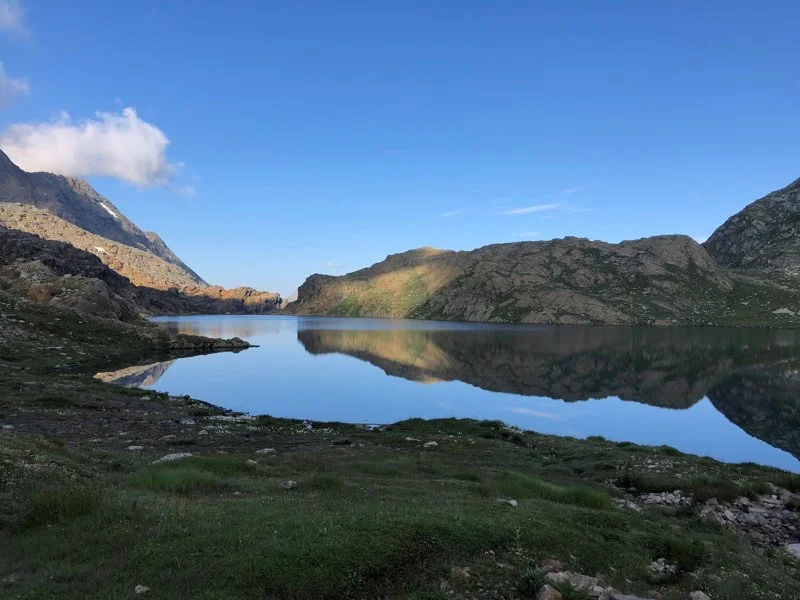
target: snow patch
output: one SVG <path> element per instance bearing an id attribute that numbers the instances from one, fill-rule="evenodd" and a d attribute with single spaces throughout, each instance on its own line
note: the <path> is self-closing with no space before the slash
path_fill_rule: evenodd
<path id="1" fill-rule="evenodd" d="M 103 203 L 101 201 L 100 206 L 107 211 L 110 215 L 116 219 L 119 219 L 119 217 L 113 210 Z"/>
<path id="2" fill-rule="evenodd" d="M 107 250 L 105 248 L 96 246 L 92 248 L 94 248 L 98 253 L 108 254 Z"/>

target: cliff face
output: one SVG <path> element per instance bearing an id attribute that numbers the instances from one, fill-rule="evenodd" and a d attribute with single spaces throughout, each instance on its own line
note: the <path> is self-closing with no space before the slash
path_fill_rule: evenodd
<path id="1" fill-rule="evenodd" d="M 703 324 L 773 322 L 786 323 L 786 317 L 772 314 L 783 303 L 796 301 L 794 295 L 733 280 L 694 240 L 685 236 L 660 236 L 615 244 L 571 238 L 541 242 L 526 242 L 492 245 L 464 253 L 425 248 L 395 255 L 366 269 L 338 277 L 313 274 L 298 290 L 298 300 L 288 306 L 289 312 L 312 314 L 475 321 L 580 324 Z"/>
<path id="2" fill-rule="evenodd" d="M 762 273 L 785 276 L 796 279 L 800 274 L 800 178 L 788 186 L 757 200 L 729 219 L 714 232 L 704 245 L 709 254 L 722 266 L 738 269 L 755 270 Z"/>

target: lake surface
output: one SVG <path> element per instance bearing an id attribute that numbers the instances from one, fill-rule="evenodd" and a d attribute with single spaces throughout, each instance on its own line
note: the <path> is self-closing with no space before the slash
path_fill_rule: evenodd
<path id="1" fill-rule="evenodd" d="M 192 396 L 236 411 L 313 420 L 379 424 L 411 418 L 462 417 L 493 419 L 543 433 L 580 437 L 600 435 L 609 439 L 655 445 L 666 444 L 687 452 L 730 462 L 754 462 L 800 472 L 800 331 L 741 329 L 489 325 L 415 321 L 279 316 L 204 316 L 154 319 L 175 331 L 219 337 L 240 337 L 261 346 L 241 352 L 198 356 L 98 375 L 106 381 Z"/>

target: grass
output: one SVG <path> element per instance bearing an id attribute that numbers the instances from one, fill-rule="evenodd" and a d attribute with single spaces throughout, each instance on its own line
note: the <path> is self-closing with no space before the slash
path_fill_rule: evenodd
<path id="1" fill-rule="evenodd" d="M 209 472 L 194 468 L 166 466 L 159 466 L 147 469 L 132 475 L 129 480 L 129 486 L 136 488 L 158 492 L 168 492 L 182 494 L 187 494 L 197 492 L 212 492 L 224 490 L 227 486 L 220 478 Z"/>
<path id="2" fill-rule="evenodd" d="M 498 496 L 517 499 L 522 498 L 530 498 L 552 502 L 598 509 L 607 509 L 613 506 L 610 496 L 606 492 L 585 486 L 565 486 L 555 485 L 515 471 L 505 471 L 481 487 L 481 493 L 487 496 Z"/>
<path id="3" fill-rule="evenodd" d="M 23 527 L 30 528 L 67 522 L 92 513 L 100 506 L 101 498 L 98 490 L 81 487 L 64 487 L 66 488 L 42 490 L 35 492 L 29 497 L 23 520 Z"/>

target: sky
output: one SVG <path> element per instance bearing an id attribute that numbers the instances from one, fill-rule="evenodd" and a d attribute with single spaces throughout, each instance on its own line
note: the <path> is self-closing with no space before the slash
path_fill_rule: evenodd
<path id="1" fill-rule="evenodd" d="M 247 285 L 288 295 L 311 273 L 343 274 L 381 260 L 388 254 L 422 246 L 469 250 L 486 244 L 576 236 L 613 242 L 658 234 L 683 233 L 702 241 L 727 218 L 752 201 L 800 177 L 800 2 L 712 1 L 479 2 L 475 0 L 403 1 L 190 2 L 0 0 L 0 147 L 25 168 L 83 176 L 142 228 L 157 231 L 178 255 L 209 282 L 228 286 Z"/>

